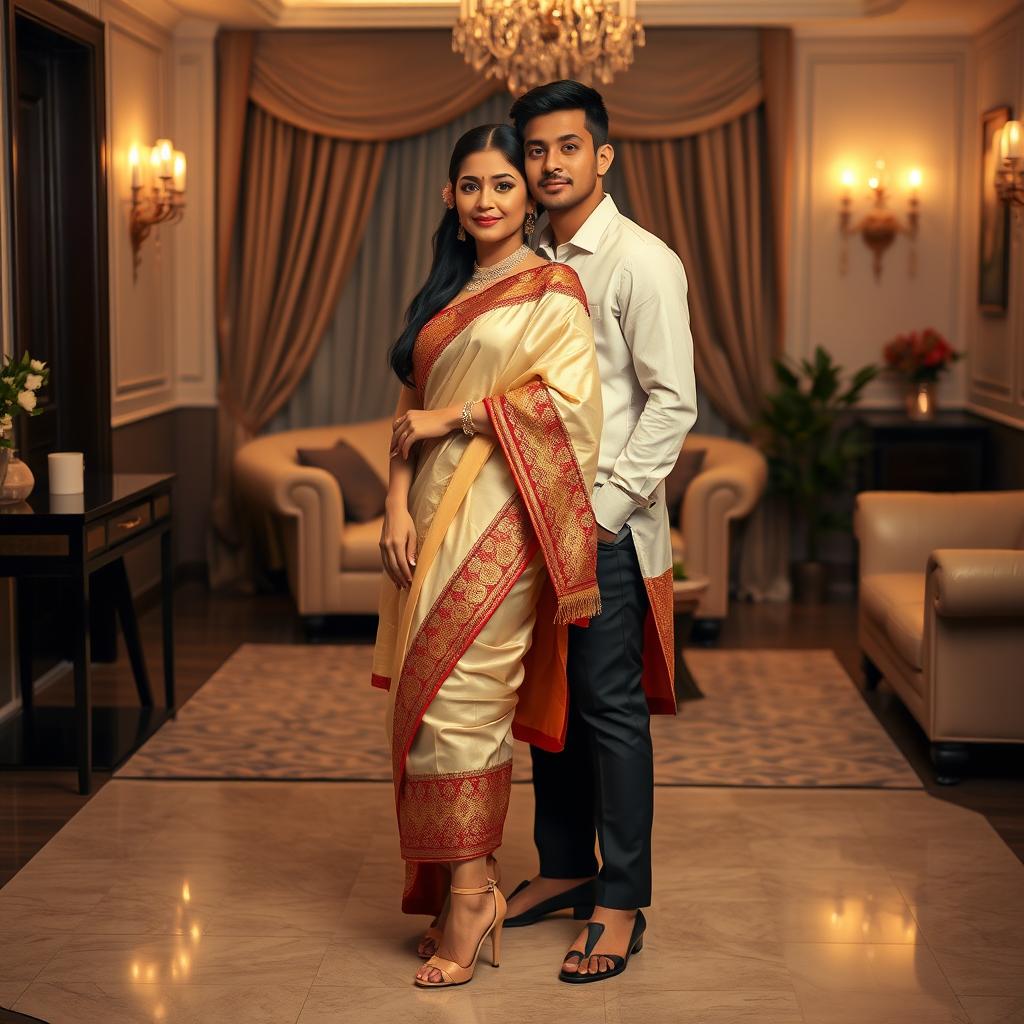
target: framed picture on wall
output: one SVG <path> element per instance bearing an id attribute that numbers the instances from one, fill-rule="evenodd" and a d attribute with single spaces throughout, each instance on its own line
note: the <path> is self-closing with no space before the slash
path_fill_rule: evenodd
<path id="1" fill-rule="evenodd" d="M 1008 223 L 1009 209 L 999 200 L 994 183 L 996 170 L 999 164 L 998 133 L 1010 118 L 1010 107 L 1002 106 L 985 111 L 981 120 L 982 137 L 978 293 L 979 310 L 984 314 L 995 316 L 1005 315 L 1008 301 L 1009 266 Z"/>

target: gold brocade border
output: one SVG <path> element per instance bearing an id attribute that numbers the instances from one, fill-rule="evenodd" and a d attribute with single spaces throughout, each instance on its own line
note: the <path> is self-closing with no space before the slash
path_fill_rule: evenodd
<path id="1" fill-rule="evenodd" d="M 396 798 L 398 802 L 407 756 L 423 715 L 444 681 L 527 567 L 537 548 L 521 498 L 513 494 L 474 544 L 459 567 L 446 584 L 420 625 L 404 660 L 394 704 L 392 740 L 393 770 Z"/>
<path id="2" fill-rule="evenodd" d="M 485 399 L 485 404 L 519 490 L 523 497 L 542 550 L 558 601 L 557 623 L 567 623 L 600 613 L 600 595 L 596 578 L 597 530 L 589 493 L 570 438 L 544 381 L 537 380 L 498 397 Z"/>
<path id="3" fill-rule="evenodd" d="M 508 761 L 488 769 L 450 774 L 428 775 L 406 775 L 403 780 L 398 806 L 401 852 L 403 859 L 423 862 L 442 862 L 469 859 L 491 853 L 500 845 L 510 794 L 512 762 Z"/>
<path id="4" fill-rule="evenodd" d="M 671 569 L 656 577 L 644 578 L 649 600 L 650 609 L 661 646 L 661 652 L 664 658 L 669 680 L 674 681 L 675 658 L 674 635 L 674 610 L 673 573 Z"/>
<path id="5" fill-rule="evenodd" d="M 454 305 L 443 309 L 424 325 L 416 340 L 413 356 L 414 378 L 418 388 L 422 391 L 434 365 L 447 346 L 478 317 L 491 310 L 536 300 L 549 290 L 577 298 L 587 308 L 586 297 L 575 271 L 561 264 L 551 263 L 514 274 Z"/>

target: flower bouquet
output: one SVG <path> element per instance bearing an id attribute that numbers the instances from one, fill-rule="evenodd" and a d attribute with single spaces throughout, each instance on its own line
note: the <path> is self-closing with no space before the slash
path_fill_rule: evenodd
<path id="1" fill-rule="evenodd" d="M 17 458 L 12 437 L 14 415 L 22 412 L 31 416 L 38 415 L 43 411 L 36 408 L 38 390 L 48 382 L 50 372 L 45 362 L 31 358 L 27 350 L 19 359 L 8 355 L 0 366 L 0 505 L 22 502 L 31 491 L 34 484 L 34 477 L 27 465 Z"/>
<path id="2" fill-rule="evenodd" d="M 961 358 L 962 354 L 954 350 L 947 340 L 937 331 L 932 328 L 926 328 L 921 331 L 913 331 L 898 335 L 885 345 L 883 353 L 885 363 L 892 370 L 905 378 L 909 388 L 906 400 L 908 416 L 918 419 L 931 419 L 935 414 L 935 401 L 931 387 L 951 364 Z"/>

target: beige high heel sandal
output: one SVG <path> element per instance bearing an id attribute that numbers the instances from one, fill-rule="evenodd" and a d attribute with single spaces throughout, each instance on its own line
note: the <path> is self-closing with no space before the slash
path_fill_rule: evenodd
<path id="1" fill-rule="evenodd" d="M 447 987 L 464 984 L 472 980 L 483 943 L 490 935 L 492 946 L 492 965 L 497 968 L 500 963 L 500 944 L 501 930 L 507 910 L 507 904 L 493 880 L 489 879 L 487 885 L 474 888 L 458 888 L 452 885 L 450 893 L 462 895 L 475 895 L 489 892 L 493 894 L 495 909 L 495 917 L 481 937 L 471 963 L 465 967 L 453 961 L 435 955 L 426 961 L 426 966 L 436 969 L 441 974 L 442 980 L 437 982 L 415 978 L 415 985 L 422 987 Z"/>
<path id="2" fill-rule="evenodd" d="M 448 908 L 450 899 L 446 897 L 445 903 L 440 914 L 431 923 L 426 929 L 419 945 L 421 946 L 428 941 L 432 941 L 434 945 L 434 952 L 438 948 L 444 933 L 438 922 Z M 489 871 L 488 878 L 495 886 L 500 885 L 501 875 L 500 866 L 494 857 L 488 855 L 487 859 Z M 429 959 L 434 953 L 425 953 L 417 947 L 417 956 L 424 960 Z"/>

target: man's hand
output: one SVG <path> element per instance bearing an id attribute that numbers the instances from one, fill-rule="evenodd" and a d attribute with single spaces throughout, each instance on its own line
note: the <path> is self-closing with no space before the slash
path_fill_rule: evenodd
<path id="1" fill-rule="evenodd" d="M 598 524 L 597 529 L 598 537 L 599 541 L 607 543 L 613 543 L 616 541 L 617 535 L 606 529 Z"/>

